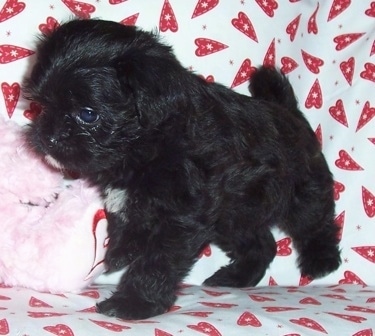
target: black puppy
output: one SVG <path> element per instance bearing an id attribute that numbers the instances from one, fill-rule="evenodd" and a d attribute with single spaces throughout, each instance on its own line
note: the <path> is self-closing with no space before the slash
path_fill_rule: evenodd
<path id="1" fill-rule="evenodd" d="M 146 318 L 166 312 L 174 302 L 176 288 L 192 267 L 204 246 L 213 241 L 227 253 L 231 261 L 204 282 L 210 286 L 254 286 L 260 281 L 276 253 L 276 245 L 270 229 L 274 224 L 290 235 L 299 254 L 299 267 L 303 275 L 314 278 L 323 276 L 337 269 L 340 263 L 337 234 L 338 230 L 334 222 L 333 180 L 314 133 L 298 108 L 292 88 L 286 78 L 273 69 L 262 67 L 253 75 L 250 87 L 253 98 L 238 94 L 218 84 L 210 84 L 183 68 L 173 54 L 170 47 L 160 43 L 156 35 L 136 28 L 102 20 L 76 20 L 64 24 L 48 36 L 43 37 L 37 49 L 37 61 L 27 82 L 27 91 L 31 98 L 42 105 L 43 111 L 31 126 L 28 136 L 33 147 L 55 166 L 76 171 L 100 188 L 104 198 L 109 224 L 110 245 L 105 260 L 110 271 L 129 266 L 113 296 L 98 305 L 98 311 L 107 315 L 130 319 Z"/>

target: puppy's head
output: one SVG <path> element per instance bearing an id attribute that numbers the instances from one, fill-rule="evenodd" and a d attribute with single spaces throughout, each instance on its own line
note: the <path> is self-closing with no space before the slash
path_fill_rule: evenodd
<path id="1" fill-rule="evenodd" d="M 37 49 L 37 61 L 25 85 L 26 94 L 42 106 L 42 112 L 31 125 L 28 135 L 33 147 L 56 164 L 72 170 L 84 172 L 95 172 L 108 169 L 129 153 L 135 141 L 167 119 L 172 108 L 166 106 L 176 100 L 171 95 L 177 74 L 184 71 L 173 55 L 170 48 L 160 43 L 155 35 L 130 26 L 125 26 L 114 22 L 98 20 L 75 20 L 64 24 L 48 35 L 42 37 Z"/>

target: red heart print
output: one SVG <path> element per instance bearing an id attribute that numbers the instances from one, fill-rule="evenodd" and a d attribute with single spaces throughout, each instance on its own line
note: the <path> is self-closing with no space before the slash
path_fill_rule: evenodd
<path id="1" fill-rule="evenodd" d="M 360 165 L 356 163 L 352 157 L 344 150 L 340 150 L 339 153 L 339 158 L 335 161 L 335 165 L 339 168 L 344 170 L 353 171 L 362 171 L 363 169 Z"/>
<path id="2" fill-rule="evenodd" d="M 224 295 L 230 294 L 230 292 L 215 291 L 203 289 L 203 291 L 207 294 L 211 296 L 218 297 Z"/>
<path id="3" fill-rule="evenodd" d="M 301 50 L 303 60 L 308 70 L 315 74 L 318 74 L 320 71 L 320 67 L 324 65 L 324 61 L 321 59 L 317 57 L 310 54 L 303 50 Z"/>
<path id="4" fill-rule="evenodd" d="M 352 247 L 352 251 L 353 250 L 359 254 L 362 257 L 370 261 L 375 264 L 375 246 L 355 246 L 357 247 Z"/>
<path id="5" fill-rule="evenodd" d="M 311 88 L 306 99 L 305 103 L 305 107 L 309 109 L 313 107 L 319 109 L 321 108 L 323 103 L 321 86 L 318 79 L 316 79 Z"/>
<path id="6" fill-rule="evenodd" d="M 53 308 L 52 306 L 34 297 L 31 297 L 29 301 L 29 305 L 30 307 L 47 308 Z"/>
<path id="7" fill-rule="evenodd" d="M 27 57 L 35 53 L 32 51 L 28 49 L 13 45 L 3 44 L 5 45 L 0 45 L 0 64 L 4 64 L 16 61 L 23 58 Z"/>
<path id="8" fill-rule="evenodd" d="M 320 305 L 321 305 L 321 302 L 320 302 L 316 299 L 312 297 L 307 297 L 305 298 L 300 300 L 299 303 L 303 304 Z"/>
<path id="9" fill-rule="evenodd" d="M 67 315 L 68 314 L 62 313 L 44 312 L 28 312 L 28 316 L 32 318 L 40 318 L 55 317 L 59 317 Z"/>
<path id="10" fill-rule="evenodd" d="M 372 328 L 370 329 L 366 329 L 359 331 L 352 335 L 353 336 L 373 336 L 373 330 Z"/>
<path id="11" fill-rule="evenodd" d="M 251 313 L 246 311 L 239 317 L 237 321 L 237 325 L 242 326 L 247 326 L 260 327 L 263 325 L 255 315 Z"/>
<path id="12" fill-rule="evenodd" d="M 23 114 L 26 118 L 32 121 L 42 112 L 42 108 L 41 105 L 35 102 L 31 102 L 30 104 L 30 108 L 25 110 Z"/>
<path id="13" fill-rule="evenodd" d="M 350 34 L 345 34 L 339 35 L 334 38 L 334 41 L 336 44 L 335 50 L 340 51 L 347 47 L 351 44 L 353 43 L 363 36 L 366 33 L 348 33 Z"/>
<path id="14" fill-rule="evenodd" d="M 178 30 L 178 25 L 177 20 L 172 7 L 168 0 L 165 0 L 162 9 L 159 21 L 159 27 L 160 31 L 165 32 L 169 30 L 173 32 L 177 32 Z"/>
<path id="15" fill-rule="evenodd" d="M 6 296 L 0 295 L 0 300 L 11 300 L 11 298 Z M 3 288 L 11 288 L 9 287 L 0 287 Z"/>
<path id="16" fill-rule="evenodd" d="M 327 332 L 323 327 L 322 325 L 321 325 L 317 322 L 309 318 L 303 317 L 302 318 L 296 319 L 291 319 L 289 320 L 290 322 L 307 328 L 327 334 Z"/>
<path id="17" fill-rule="evenodd" d="M 369 63 L 365 63 L 364 68 L 365 66 L 365 70 L 360 73 L 360 77 L 364 79 L 369 80 L 373 82 L 375 82 L 375 64 L 371 63 L 367 62 Z"/>
<path id="18" fill-rule="evenodd" d="M 311 34 L 311 33 L 316 34 L 318 33 L 318 28 L 316 19 L 319 8 L 319 3 L 318 1 L 317 7 L 313 14 L 312 15 L 309 19 L 308 24 L 308 33 Z"/>
<path id="19" fill-rule="evenodd" d="M 121 332 L 124 330 L 132 329 L 130 327 L 114 323 L 106 321 L 101 321 L 90 319 L 89 319 L 90 321 L 103 328 L 112 331 L 117 332 Z"/>
<path id="20" fill-rule="evenodd" d="M 200 259 L 201 258 L 205 256 L 206 257 L 210 257 L 212 253 L 212 251 L 210 245 L 207 245 L 201 252 L 198 258 Z"/>
<path id="21" fill-rule="evenodd" d="M 46 22 L 39 25 L 39 29 L 42 34 L 47 35 L 49 34 L 59 27 L 60 25 L 56 19 L 52 17 L 47 17 Z"/>
<path id="22" fill-rule="evenodd" d="M 192 17 L 192 19 L 196 17 L 204 14 L 211 10 L 217 6 L 219 2 L 219 0 L 198 0 L 198 1 L 195 7 L 191 19 Z"/>
<path id="23" fill-rule="evenodd" d="M 335 201 L 336 201 L 340 199 L 340 193 L 344 192 L 345 190 L 345 185 L 340 182 L 336 181 L 334 181 L 334 197 Z"/>
<path id="24" fill-rule="evenodd" d="M 369 191 L 369 190 L 362 186 L 362 200 L 365 212 L 367 216 L 371 218 L 375 216 L 375 195 Z"/>
<path id="25" fill-rule="evenodd" d="M 324 147 L 323 146 L 322 141 L 323 141 L 322 128 L 320 123 L 315 131 L 315 135 L 318 140 L 319 144 L 320 144 L 320 148 Z"/>
<path id="26" fill-rule="evenodd" d="M 260 302 L 275 301 L 275 299 L 268 297 L 257 295 L 249 295 L 249 298 L 253 300 L 253 301 Z"/>
<path id="27" fill-rule="evenodd" d="M 251 77 L 251 76 L 256 70 L 256 68 L 251 66 L 251 60 L 247 58 L 242 63 L 239 69 L 236 74 L 234 79 L 231 85 L 231 89 L 242 84 L 246 82 L 248 82 Z"/>
<path id="28" fill-rule="evenodd" d="M 278 8 L 278 3 L 274 0 L 270 0 L 266 1 L 262 0 L 255 0 L 256 2 L 261 8 L 269 17 L 273 17 L 276 9 Z"/>
<path id="29" fill-rule="evenodd" d="M 373 1 L 372 3 L 371 1 L 370 8 L 368 8 L 365 12 L 366 15 L 371 17 L 375 17 L 375 2 Z"/>
<path id="30" fill-rule="evenodd" d="M 313 279 L 307 276 L 301 276 L 299 282 L 299 286 L 305 286 L 309 284 L 313 281 Z"/>
<path id="31" fill-rule="evenodd" d="M 206 335 L 213 336 L 219 336 L 223 335 L 219 332 L 219 330 L 215 328 L 212 324 L 205 322 L 199 322 L 198 324 L 194 325 L 187 325 L 187 327 L 191 329 L 202 333 Z"/>
<path id="32" fill-rule="evenodd" d="M 139 13 L 135 13 L 137 14 L 134 14 L 122 20 L 120 23 L 124 25 L 133 26 L 135 25 L 138 19 L 139 15 Z"/>
<path id="33" fill-rule="evenodd" d="M 11 85 L 5 82 L 1 84 L 1 88 L 5 103 L 8 116 L 11 118 L 15 110 L 17 104 L 19 100 L 21 88 L 19 83 L 14 83 Z"/>
<path id="34" fill-rule="evenodd" d="M 261 307 L 267 312 L 281 312 L 290 311 L 301 310 L 301 308 L 291 307 Z"/>
<path id="35" fill-rule="evenodd" d="M 233 18 L 231 22 L 234 27 L 241 32 L 247 36 L 251 39 L 257 42 L 258 42 L 257 36 L 253 25 L 248 16 L 243 12 L 239 12 L 237 18 Z"/>
<path id="36" fill-rule="evenodd" d="M 100 295 L 98 291 L 96 290 L 88 290 L 90 291 L 86 291 L 79 294 L 79 295 L 89 297 L 95 299 L 99 299 L 100 297 Z"/>
<path id="37" fill-rule="evenodd" d="M 282 63 L 281 69 L 280 69 L 282 73 L 286 75 L 294 70 L 298 67 L 298 63 L 293 59 L 285 56 L 281 58 L 281 65 Z"/>
<path id="38" fill-rule="evenodd" d="M 359 120 L 357 125 L 356 132 L 358 131 L 363 127 L 375 117 L 375 107 L 371 107 L 369 101 L 366 101 L 361 113 Z"/>
<path id="39" fill-rule="evenodd" d="M 66 325 L 62 324 L 58 324 L 54 326 L 47 326 L 43 328 L 45 330 L 55 335 L 62 336 L 60 335 L 69 336 L 74 336 L 74 334 L 71 328 Z"/>
<path id="40" fill-rule="evenodd" d="M 24 10 L 26 6 L 24 2 L 20 2 L 17 0 L 7 0 L 4 5 L 0 11 L 0 23 L 9 19 L 19 14 Z"/>
<path id="41" fill-rule="evenodd" d="M 330 312 L 327 313 L 333 316 L 337 316 L 336 317 L 344 319 L 344 320 L 356 323 L 361 323 L 367 320 L 366 318 L 359 316 L 355 316 L 351 315 L 341 314 Z"/>
<path id="42" fill-rule="evenodd" d="M 338 300 L 342 300 L 351 301 L 351 300 L 347 298 L 343 295 L 335 294 L 325 294 L 321 295 L 321 296 L 329 298 Z"/>
<path id="43" fill-rule="evenodd" d="M 274 278 L 271 276 L 270 276 L 268 284 L 270 286 L 277 286 L 278 285 Z"/>
<path id="44" fill-rule="evenodd" d="M 84 19 L 88 19 L 90 18 L 92 13 L 96 10 L 95 6 L 91 5 L 91 4 L 74 0 L 61 0 L 70 10 L 73 14 L 80 18 Z"/>
<path id="45" fill-rule="evenodd" d="M 287 256 L 291 255 L 292 251 L 291 247 L 290 249 L 291 242 L 291 238 L 287 237 L 277 241 L 277 251 L 276 255 L 279 256 Z"/>
<path id="46" fill-rule="evenodd" d="M 297 33 L 298 28 L 300 23 L 301 15 L 300 13 L 299 15 L 288 24 L 286 28 L 286 32 L 289 36 L 290 37 L 290 41 L 293 42 Z"/>
<path id="47" fill-rule="evenodd" d="M 194 41 L 197 47 L 197 48 L 195 52 L 196 56 L 200 57 L 209 55 L 220 51 L 224 49 L 228 48 L 228 46 L 220 42 L 211 39 L 205 38 L 198 38 Z"/>
<path id="48" fill-rule="evenodd" d="M 366 301 L 366 303 L 375 303 L 375 297 L 370 297 L 372 298 L 368 298 Z"/>
<path id="49" fill-rule="evenodd" d="M 345 221 L 345 211 L 342 211 L 335 219 L 335 224 L 338 226 L 339 230 L 337 234 L 337 238 L 340 242 L 342 238 L 343 229 Z"/>
<path id="50" fill-rule="evenodd" d="M 340 63 L 340 68 L 342 73 L 349 84 L 351 86 L 354 73 L 355 65 L 355 61 L 354 57 L 350 57 L 347 61 L 344 61 Z"/>
<path id="51" fill-rule="evenodd" d="M 93 307 L 86 308 L 78 311 L 78 312 L 85 313 L 96 313 L 97 311 L 96 306 L 91 306 Z"/>
<path id="52" fill-rule="evenodd" d="M 335 18 L 343 12 L 350 6 L 351 2 L 351 0 L 334 0 L 332 3 L 328 16 L 328 22 Z"/>
<path id="53" fill-rule="evenodd" d="M 128 0 L 109 0 L 109 3 L 112 5 L 116 5 L 124 2 Z"/>
<path id="54" fill-rule="evenodd" d="M 350 305 L 345 308 L 346 311 L 362 312 L 366 313 L 370 313 L 374 314 L 375 313 L 375 309 L 373 309 L 357 306 Z M 372 248 L 374 248 L 373 246 Z"/>
<path id="55" fill-rule="evenodd" d="M 344 278 L 340 280 L 339 279 L 339 284 L 349 284 L 364 285 L 365 287 L 366 283 L 363 280 L 359 278 L 356 274 L 351 271 L 345 271 L 344 274 Z"/>
<path id="56" fill-rule="evenodd" d="M 197 302 L 205 306 L 213 308 L 218 308 L 229 309 L 238 306 L 237 304 L 225 303 L 206 302 L 205 302 Z"/>
<path id="57" fill-rule="evenodd" d="M 7 319 L 1 319 L 0 322 L 0 335 L 8 335 L 10 331 L 9 329 L 9 325 L 7 321 Z"/>
<path id="58" fill-rule="evenodd" d="M 263 61 L 263 65 L 266 66 L 275 67 L 276 61 L 276 56 L 275 43 L 275 39 L 273 39 L 266 53 Z"/>
<path id="59" fill-rule="evenodd" d="M 371 48 L 370 55 L 371 56 L 373 56 L 375 53 L 375 39 L 374 41 Z"/>
<path id="60" fill-rule="evenodd" d="M 375 145 L 375 138 L 369 138 L 367 139 Z"/>
<path id="61" fill-rule="evenodd" d="M 336 101 L 335 105 L 330 107 L 329 110 L 330 115 L 337 121 L 341 124 L 347 127 L 348 127 L 348 124 L 345 109 L 343 103 L 344 102 L 340 99 Z"/>
<path id="62" fill-rule="evenodd" d="M 157 336 L 173 336 L 173 335 L 162 330 L 156 328 L 155 331 L 154 335 Z"/>

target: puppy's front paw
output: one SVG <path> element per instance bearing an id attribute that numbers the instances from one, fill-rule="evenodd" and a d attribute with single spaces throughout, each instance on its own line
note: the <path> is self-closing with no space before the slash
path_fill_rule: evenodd
<path id="1" fill-rule="evenodd" d="M 167 309 L 161 305 L 155 302 L 150 302 L 143 299 L 137 296 L 132 297 L 124 295 L 123 296 L 116 294 L 108 299 L 97 304 L 97 312 L 108 316 L 115 317 L 127 320 L 135 320 L 144 319 L 165 313 Z"/>

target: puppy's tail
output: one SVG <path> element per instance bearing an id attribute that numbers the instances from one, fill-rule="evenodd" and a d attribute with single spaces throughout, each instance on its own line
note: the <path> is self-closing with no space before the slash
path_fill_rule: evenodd
<path id="1" fill-rule="evenodd" d="M 253 73 L 250 81 L 249 90 L 252 96 L 257 99 L 261 99 L 279 104 L 290 110 L 298 110 L 298 103 L 295 96 L 294 91 L 289 81 L 286 76 L 279 72 L 279 71 L 272 67 L 261 66 Z"/>

